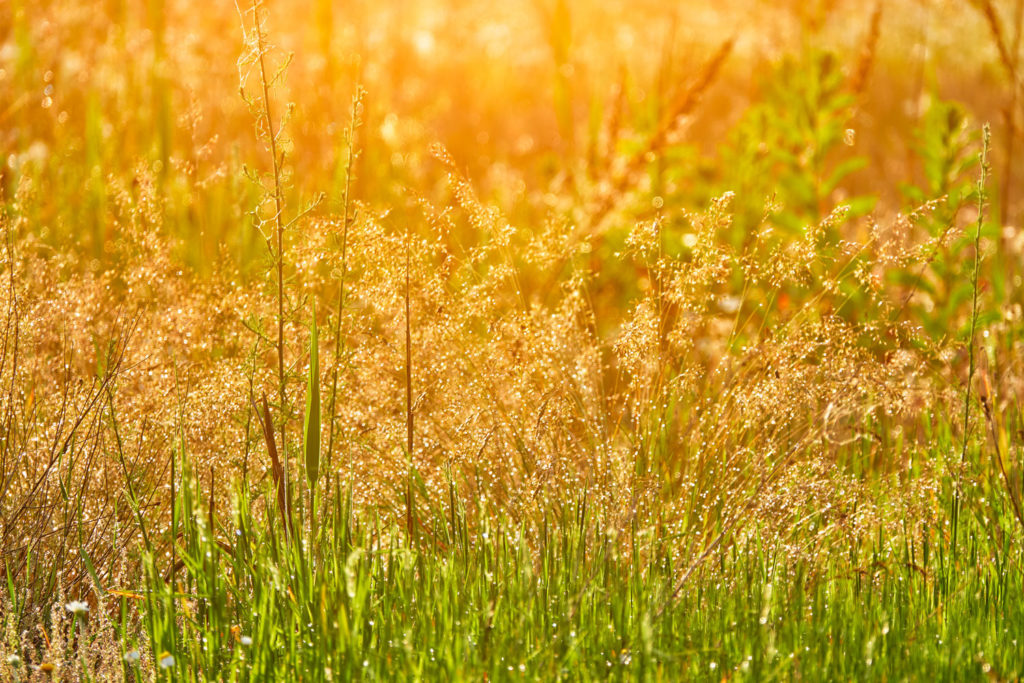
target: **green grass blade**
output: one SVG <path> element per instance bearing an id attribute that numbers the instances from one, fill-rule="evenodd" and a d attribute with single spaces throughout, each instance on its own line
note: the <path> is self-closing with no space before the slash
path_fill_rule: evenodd
<path id="1" fill-rule="evenodd" d="M 304 429 L 304 449 L 306 472 L 311 490 L 315 488 L 319 473 L 320 451 L 320 434 L 321 420 L 318 336 L 314 306 L 314 311 L 310 341 L 310 361 L 308 375 Z"/>

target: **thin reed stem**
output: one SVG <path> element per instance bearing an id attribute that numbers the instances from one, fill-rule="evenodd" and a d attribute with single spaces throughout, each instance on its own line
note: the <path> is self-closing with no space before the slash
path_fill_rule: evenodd
<path id="1" fill-rule="evenodd" d="M 406 495 L 407 519 L 409 542 L 413 540 L 414 526 L 413 493 L 412 482 L 414 442 L 414 428 L 412 378 L 412 361 L 410 287 L 411 250 L 410 245 L 410 229 L 407 223 L 405 238 L 405 272 L 404 295 L 405 317 L 405 356 L 406 412 L 408 475 Z"/>
<path id="2" fill-rule="evenodd" d="M 281 160 L 278 156 L 277 147 L 277 133 L 274 123 L 270 94 L 270 80 L 267 75 L 265 59 L 265 39 L 259 13 L 262 4 L 261 0 L 253 0 L 254 25 L 257 43 L 257 56 L 259 65 L 263 102 L 263 109 L 271 155 L 274 180 L 273 196 L 275 207 L 275 229 L 276 251 L 273 255 L 275 261 L 277 280 L 277 340 L 276 345 L 277 359 L 278 389 L 281 415 L 279 427 L 286 508 L 289 485 L 286 431 L 288 413 L 286 391 L 285 356 L 284 279 L 284 250 L 283 197 L 281 177 Z"/>
<path id="3" fill-rule="evenodd" d="M 336 412 L 336 400 L 341 352 L 343 347 L 342 338 L 342 320 L 345 304 L 345 289 L 347 270 L 348 233 L 351 222 L 350 205 L 353 162 L 357 152 L 355 136 L 359 123 L 358 119 L 361 100 L 361 88 L 357 83 L 352 102 L 348 134 L 349 151 L 346 166 L 346 175 L 342 206 L 343 220 L 341 243 L 341 264 L 336 312 L 335 332 L 334 367 L 332 373 L 331 387 L 329 405 L 330 422 L 327 455 L 327 471 L 332 472 L 333 451 L 335 436 Z"/>
<path id="4" fill-rule="evenodd" d="M 963 412 L 963 439 L 960 466 L 957 471 L 956 485 L 953 492 L 951 511 L 952 523 L 952 532 L 951 551 L 955 560 L 958 548 L 957 539 L 961 509 L 962 479 L 970 435 L 970 404 L 973 379 L 976 368 L 974 339 L 976 331 L 978 315 L 978 278 L 981 261 L 981 233 L 984 223 L 988 165 L 988 156 L 991 136 L 990 128 L 987 123 L 983 130 L 983 145 L 981 155 L 981 171 L 977 186 L 978 204 L 978 214 L 974 239 L 974 261 L 972 275 L 972 300 L 971 319 L 968 340 L 968 349 L 969 365 Z"/>
<path id="5" fill-rule="evenodd" d="M 988 174 L 988 157 L 991 140 L 991 127 L 987 123 L 983 130 L 983 145 L 981 155 L 981 166 L 980 177 L 977 185 L 978 201 L 978 213 L 974 241 L 974 261 L 972 275 L 972 302 L 971 317 L 968 341 L 968 351 L 969 365 L 963 415 L 964 430 L 961 457 L 961 465 L 965 463 L 970 433 L 970 402 L 973 379 L 976 369 L 975 346 L 974 342 L 978 319 L 978 281 L 981 262 L 981 235 L 985 217 Z M 957 491 L 959 491 L 962 471 L 958 475 Z"/>
<path id="6" fill-rule="evenodd" d="M 405 358 L 406 402 L 407 448 L 408 455 L 411 463 L 414 447 L 414 430 L 412 396 L 412 369 L 410 299 L 410 268 L 411 264 L 409 228 L 407 226 L 405 244 L 405 274 L 404 295 L 405 317 Z"/>

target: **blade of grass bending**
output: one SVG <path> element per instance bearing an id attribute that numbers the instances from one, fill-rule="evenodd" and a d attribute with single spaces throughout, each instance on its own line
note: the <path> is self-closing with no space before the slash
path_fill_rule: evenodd
<path id="1" fill-rule="evenodd" d="M 262 417 L 260 421 L 264 434 L 265 440 L 272 465 L 272 474 L 277 487 L 277 496 L 280 513 L 287 533 L 291 532 L 290 515 L 287 508 L 283 470 L 278 454 L 273 429 L 273 424 L 267 399 L 265 392 L 262 397 Z"/>
<path id="2" fill-rule="evenodd" d="M 105 589 L 95 568 L 91 558 L 85 547 L 85 542 L 82 531 L 82 508 L 80 503 L 76 507 L 78 543 L 80 556 L 84 564 L 89 575 L 92 579 L 101 596 L 105 592 Z"/>

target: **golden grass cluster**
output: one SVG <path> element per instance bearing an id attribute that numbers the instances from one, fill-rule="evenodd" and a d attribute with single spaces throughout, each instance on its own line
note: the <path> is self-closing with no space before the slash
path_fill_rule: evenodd
<path id="1" fill-rule="evenodd" d="M 934 266 L 953 263 L 977 203 L 941 192 L 907 207 L 892 188 L 923 179 L 909 136 L 930 96 L 968 92 L 974 68 L 1007 88 L 993 69 L 985 26 L 1004 26 L 1004 9 L 970 14 L 958 36 L 945 33 L 953 3 L 830 3 L 715 3 L 673 13 L 661 3 L 542 3 L 520 11 L 472 2 L 315 4 L 317 21 L 305 23 L 272 2 L 266 28 L 257 30 L 251 11 L 209 3 L 198 17 L 194 3 L 15 2 L 0 11 L 0 106 L 3 210 L 0 501 L 5 568 L 34 603 L 72 597 L 88 575 L 86 555 L 109 586 L 127 577 L 141 542 L 135 514 L 162 521 L 158 545 L 167 555 L 173 459 L 185 452 L 215 511 L 229 509 L 239 481 L 257 491 L 256 508 L 277 515 L 264 433 L 255 409 L 268 396 L 296 500 L 304 500 L 300 446 L 311 315 L 316 311 L 324 396 L 320 492 L 351 486 L 358 505 L 399 521 L 407 514 L 409 469 L 422 476 L 421 505 L 446 506 L 448 476 L 485 514 L 499 509 L 529 530 L 585 493 L 613 529 L 657 524 L 678 533 L 677 559 L 686 564 L 728 533 L 776 533 L 809 559 L 834 538 L 863 536 L 879 524 L 915 525 L 932 515 L 938 483 L 960 460 L 927 458 L 929 431 L 963 399 L 965 345 L 955 330 L 926 330 L 927 311 L 951 305 L 948 325 L 963 326 L 971 310 L 951 295 L 957 276 Z M 799 50 L 801 41 L 837 45 L 850 104 L 846 145 L 869 160 L 870 170 L 818 195 L 796 231 L 776 220 L 787 207 L 748 193 L 765 185 L 693 159 L 723 144 L 778 54 Z M 982 246 L 999 254 L 1006 283 L 983 282 L 982 306 L 999 294 L 999 316 L 987 322 L 980 365 L 1009 424 L 1021 391 L 1020 298 L 1024 234 L 1010 221 Z M 972 92 L 973 116 L 990 117 L 1000 102 L 985 83 Z M 929 55 L 899 54 L 925 12 Z M 873 217 L 849 214 L 844 200 L 867 192 L 880 198 Z M 850 149 L 804 162 L 821 179 Z M 1000 63 L 1017 66 L 1001 35 Z M 954 131 L 975 154 L 967 123 Z M 701 180 L 716 173 L 739 186 Z"/>

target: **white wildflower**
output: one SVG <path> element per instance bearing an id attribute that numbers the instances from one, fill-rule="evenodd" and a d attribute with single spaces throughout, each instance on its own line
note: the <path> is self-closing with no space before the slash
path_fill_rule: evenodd
<path id="1" fill-rule="evenodd" d="M 65 605 L 66 609 L 73 614 L 77 615 L 86 613 L 89 611 L 89 607 L 87 603 L 83 601 L 71 601 Z"/>

